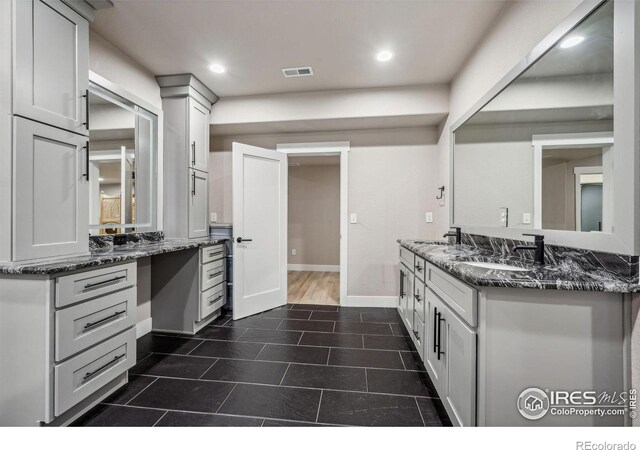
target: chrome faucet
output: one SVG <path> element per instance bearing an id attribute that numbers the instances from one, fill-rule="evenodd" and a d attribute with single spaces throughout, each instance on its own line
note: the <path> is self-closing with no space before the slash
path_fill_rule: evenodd
<path id="1" fill-rule="evenodd" d="M 444 234 L 443 237 L 455 237 L 455 244 L 461 244 L 461 228 L 459 227 L 451 227 L 450 231 Z"/>
<path id="2" fill-rule="evenodd" d="M 535 250 L 534 259 L 537 264 L 544 265 L 545 261 L 544 251 L 545 249 L 544 236 L 536 234 L 523 234 L 523 236 L 530 236 L 534 237 L 534 245 L 530 246 L 514 246 L 512 250 L 513 252 L 517 252 L 523 250 Z"/>

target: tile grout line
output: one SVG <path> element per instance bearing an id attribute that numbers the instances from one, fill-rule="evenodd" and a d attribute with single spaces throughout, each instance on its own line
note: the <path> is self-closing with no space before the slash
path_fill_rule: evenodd
<path id="1" fill-rule="evenodd" d="M 279 384 L 278 385 L 278 386 L 282 386 L 282 384 L 289 369 L 291 365 L 291 363 L 287 363 L 287 367 L 284 372 Z"/>
<path id="2" fill-rule="evenodd" d="M 405 363 L 404 358 L 402 358 L 402 355 L 399 350 L 400 361 L 401 360 L 403 366 L 405 371 L 407 371 L 408 370 Z"/>
<path id="3" fill-rule="evenodd" d="M 329 351 L 327 355 L 327 359 L 325 365 L 328 366 L 329 366 L 329 362 L 332 348 L 330 346 Z"/>
<path id="4" fill-rule="evenodd" d="M 169 410 L 165 411 L 163 415 L 151 426 L 154 427 L 167 415 L 169 411 L 167 411 Z"/>
<path id="5" fill-rule="evenodd" d="M 426 426 L 426 423 L 423 416 L 418 403 L 417 398 L 418 397 L 414 397 L 414 400 L 420 416 L 423 423 L 423 426 Z"/>
<path id="6" fill-rule="evenodd" d="M 206 342 L 205 340 L 202 340 L 199 344 L 195 346 L 192 350 L 188 352 L 185 356 L 188 356 L 194 351 Z"/>
<path id="7" fill-rule="evenodd" d="M 158 377 L 154 377 L 156 378 L 150 383 L 146 386 L 144 388 L 128 401 L 124 404 L 127 405 L 141 394 L 152 385 L 159 379 Z M 143 375 L 146 376 L 148 375 Z"/>
<path id="8" fill-rule="evenodd" d="M 365 374 L 365 378 L 366 390 L 367 394 L 369 392 L 368 381 L 367 368 L 364 369 Z"/>
<path id="9" fill-rule="evenodd" d="M 198 380 L 202 380 L 202 377 L 208 373 L 214 365 L 216 365 L 219 360 L 220 359 L 216 359 L 203 373 L 198 379 Z"/>
<path id="10" fill-rule="evenodd" d="M 229 342 L 238 342 L 241 337 L 245 334 L 246 334 L 249 329 L 250 328 L 245 328 L 245 330 L 234 340 Z"/>
<path id="11" fill-rule="evenodd" d="M 253 361 L 259 360 L 258 359 L 258 358 L 262 352 L 266 347 L 267 344 L 266 343 L 264 344 L 263 345 L 261 349 L 258 353 L 253 359 Z"/>
<path id="12" fill-rule="evenodd" d="M 315 423 L 318 423 L 319 415 L 321 407 L 321 405 L 323 397 L 324 390 L 321 390 L 319 404 L 318 403 L 318 408 L 316 416 Z"/>
<path id="13" fill-rule="evenodd" d="M 297 343 L 297 344 L 294 345 L 299 346 L 301 341 L 303 337 L 305 332 L 303 331 Z"/>
<path id="14" fill-rule="evenodd" d="M 240 383 L 235 383 L 234 387 L 231 390 L 225 399 L 217 409 L 215 412 L 217 414 L 222 408 L 226 402 L 235 390 L 239 384 Z"/>

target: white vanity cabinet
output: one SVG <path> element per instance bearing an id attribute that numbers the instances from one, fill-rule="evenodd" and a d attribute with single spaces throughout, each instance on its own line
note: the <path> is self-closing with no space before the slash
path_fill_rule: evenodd
<path id="1" fill-rule="evenodd" d="M 209 236 L 208 189 L 208 173 L 210 122 L 211 107 L 219 98 L 191 74 L 161 76 L 156 78 L 161 88 L 164 119 L 164 163 L 163 191 L 164 195 L 164 231 L 166 237 L 184 239 L 201 238 Z"/>
<path id="2" fill-rule="evenodd" d="M 14 116 L 14 140 L 15 170 L 14 189 L 15 207 L 13 215 L 13 256 L 15 260 L 29 260 L 66 255 L 88 253 L 88 155 L 87 150 L 88 138 L 40 123 Z"/>
<path id="3" fill-rule="evenodd" d="M 424 260 L 424 282 L 415 274 L 407 273 L 407 278 L 413 281 L 413 307 L 403 306 L 410 300 L 408 295 L 399 296 L 399 312 L 433 383 L 453 424 L 459 426 L 616 426 L 625 425 L 629 419 L 622 415 L 597 416 L 555 415 L 550 413 L 538 420 L 532 421 L 520 414 L 517 408 L 518 397 L 527 388 L 588 391 L 619 393 L 630 389 L 628 333 L 630 328 L 630 296 L 614 293 L 496 287 L 473 287 Z M 408 272 L 407 263 L 411 258 L 406 249 L 401 249 L 400 272 Z M 408 319 L 408 311 L 413 311 L 413 321 Z M 424 292 L 422 302 L 416 297 Z"/>
<path id="4" fill-rule="evenodd" d="M 88 79 L 89 71 L 88 65 L 89 27 L 88 21 L 60 0 L 16 0 L 15 7 L 14 109 L 14 114 L 80 134 L 88 135 L 87 110 Z"/>
<path id="5" fill-rule="evenodd" d="M 0 290 L 3 300 L 0 304 L 0 375 L 0 426 L 67 425 L 128 381 L 128 371 L 136 362 L 137 266 L 136 261 L 50 275 L 0 275 Z"/>

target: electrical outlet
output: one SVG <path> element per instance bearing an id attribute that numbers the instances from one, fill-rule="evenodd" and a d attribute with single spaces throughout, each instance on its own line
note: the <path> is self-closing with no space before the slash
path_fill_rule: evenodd
<path id="1" fill-rule="evenodd" d="M 291 252 L 292 256 L 296 256 L 297 255 L 297 251 L 296 249 L 292 249 Z"/>
<path id="2" fill-rule="evenodd" d="M 500 209 L 499 207 L 499 216 L 500 226 L 503 227 L 508 227 L 509 219 L 508 210 L 509 209 L 505 207 L 501 207 Z"/>
<path id="3" fill-rule="evenodd" d="M 426 212 L 426 223 L 433 223 L 433 213 L 431 212 Z"/>
<path id="4" fill-rule="evenodd" d="M 350 216 L 350 223 L 353 224 L 357 224 L 357 214 L 355 213 L 351 213 Z"/>
<path id="5" fill-rule="evenodd" d="M 526 225 L 531 224 L 531 214 L 529 213 L 523 213 L 522 219 L 522 223 Z"/>
<path id="6" fill-rule="evenodd" d="M 214 223 L 217 222 L 217 213 L 212 212 L 211 214 L 210 212 L 210 221 Z"/>

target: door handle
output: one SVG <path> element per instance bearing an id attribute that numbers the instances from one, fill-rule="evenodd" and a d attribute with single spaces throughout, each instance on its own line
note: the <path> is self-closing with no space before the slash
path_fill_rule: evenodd
<path id="1" fill-rule="evenodd" d="M 89 106 L 90 108 L 89 101 L 89 90 L 87 89 L 84 95 L 81 96 L 85 99 L 85 105 L 86 121 L 82 124 L 85 125 L 86 130 L 89 130 Z"/>
<path id="2" fill-rule="evenodd" d="M 192 175 L 193 179 L 192 196 L 195 196 L 196 194 L 196 175 L 194 171 Z"/>
<path id="3" fill-rule="evenodd" d="M 437 359 L 440 360 L 441 355 L 445 355 L 445 352 L 441 350 L 441 335 L 442 327 L 441 322 L 445 321 L 446 320 L 442 318 L 442 315 L 439 311 L 438 315 L 437 324 L 438 328 L 437 339 Z"/>
<path id="4" fill-rule="evenodd" d="M 195 166 L 196 162 L 196 143 L 194 140 L 192 143 L 192 165 Z"/>
<path id="5" fill-rule="evenodd" d="M 89 181 L 90 177 L 89 173 L 90 171 L 90 150 L 89 145 L 90 147 L 90 142 L 86 140 L 86 145 L 82 148 L 84 148 L 86 153 L 85 170 L 85 174 L 83 175 L 86 179 L 86 181 Z"/>
<path id="6" fill-rule="evenodd" d="M 251 242 L 252 240 L 253 239 L 241 238 L 243 237 L 238 237 L 237 239 L 237 243 L 247 242 Z"/>

